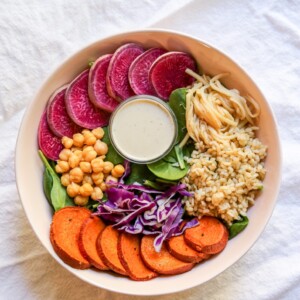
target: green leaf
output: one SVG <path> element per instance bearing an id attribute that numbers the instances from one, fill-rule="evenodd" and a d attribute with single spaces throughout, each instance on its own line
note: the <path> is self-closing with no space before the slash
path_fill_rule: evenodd
<path id="1" fill-rule="evenodd" d="M 154 180 L 155 178 L 155 177 L 149 170 L 146 165 L 142 164 L 138 164 L 132 163 L 130 165 L 131 171 L 129 176 L 125 179 L 125 183 L 127 184 L 131 184 L 135 182 L 137 182 L 143 184 L 145 180 Z"/>
<path id="2" fill-rule="evenodd" d="M 173 166 L 173 164 L 168 162 L 163 159 L 162 159 L 158 161 L 147 165 L 148 168 L 156 177 L 167 180 L 172 181 L 178 180 L 185 176 L 188 171 L 189 167 L 186 164 L 184 169 L 180 169 L 179 167 Z"/>
<path id="3" fill-rule="evenodd" d="M 164 190 L 166 189 L 165 185 L 162 185 L 157 182 L 156 182 L 149 180 L 145 180 L 143 184 L 143 185 L 154 189 L 159 191 Z"/>
<path id="4" fill-rule="evenodd" d="M 108 127 L 109 126 L 103 128 L 103 129 L 105 133 L 103 139 L 102 137 L 102 141 L 106 143 L 108 146 L 108 152 L 106 155 L 106 156 L 105 160 L 108 161 L 112 162 L 114 165 L 119 164 L 123 164 L 124 160 L 124 158 L 118 154 L 116 150 L 114 148 L 111 142 L 108 131 Z"/>
<path id="5" fill-rule="evenodd" d="M 74 206 L 74 204 L 72 200 L 67 194 L 65 187 L 63 187 L 61 183 L 60 178 L 55 171 L 51 166 L 51 165 L 47 159 L 42 152 L 42 151 L 39 150 L 39 154 L 45 167 L 44 177 L 43 182 L 44 180 L 44 187 L 45 195 L 48 200 L 51 204 L 55 211 L 67 206 Z"/>
<path id="6" fill-rule="evenodd" d="M 242 216 L 242 220 L 235 222 L 230 226 L 229 231 L 229 239 L 231 239 L 233 238 L 241 232 L 246 228 L 249 222 L 249 218 L 248 220 L 247 216 Z"/>
<path id="7" fill-rule="evenodd" d="M 52 176 L 47 168 L 45 168 L 43 175 L 43 188 L 46 198 L 53 209 L 53 206 L 51 200 L 51 191 L 53 184 Z"/>
<path id="8" fill-rule="evenodd" d="M 185 168 L 185 164 L 184 159 L 182 148 L 177 145 L 176 144 L 175 149 L 176 157 L 179 164 L 180 169 L 184 169 Z"/>
<path id="9" fill-rule="evenodd" d="M 174 90 L 171 94 L 169 98 L 169 105 L 173 111 L 176 117 L 178 126 L 178 132 L 177 141 L 176 143 L 180 142 L 184 137 L 185 136 L 187 131 L 186 128 L 186 116 L 185 118 L 186 110 L 186 97 L 187 89 L 185 88 L 181 88 Z"/>

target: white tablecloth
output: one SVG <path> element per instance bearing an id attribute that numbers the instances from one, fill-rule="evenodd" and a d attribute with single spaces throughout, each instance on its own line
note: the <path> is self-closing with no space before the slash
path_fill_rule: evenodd
<path id="1" fill-rule="evenodd" d="M 0 189 L 0 299 L 138 299 L 139 297 L 125 296 L 94 287 L 81 281 L 66 271 L 47 253 L 34 234 L 24 214 L 16 188 L 14 170 L 14 151 L 19 126 L 26 107 L 45 78 L 67 57 L 91 42 L 121 31 L 149 27 L 173 29 L 193 35 L 210 43 L 223 50 L 246 69 L 262 90 L 274 111 L 278 121 L 283 150 L 283 180 L 277 204 L 270 222 L 258 241 L 244 257 L 216 278 L 202 285 L 180 293 L 158 297 L 147 297 L 143 299 L 160 299 L 164 300 L 183 299 L 189 300 L 206 299 L 300 299 L 300 178 L 299 174 L 300 132 L 300 1 L 274 0 L 235 1 L 231 0 L 165 0 L 126 0 L 82 1 L 78 0 L 54 1 L 26 0 L 1 0 L 0 5 Z M 33 194 L 32 201 L 39 201 Z"/>

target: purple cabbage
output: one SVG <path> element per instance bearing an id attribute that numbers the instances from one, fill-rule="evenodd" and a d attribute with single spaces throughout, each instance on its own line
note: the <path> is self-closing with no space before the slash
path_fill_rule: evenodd
<path id="1" fill-rule="evenodd" d="M 141 185 L 136 184 L 130 185 L 126 185 L 123 183 L 116 183 L 107 190 L 107 195 L 108 201 L 100 203 L 95 214 L 100 216 L 119 230 L 133 234 L 157 235 L 154 242 L 154 249 L 159 252 L 164 241 L 172 237 L 183 233 L 185 229 L 193 227 L 198 224 L 198 219 L 193 219 L 183 224 L 183 218 L 184 210 L 181 202 L 183 197 L 192 195 L 186 189 L 185 185 L 181 184 L 170 187 L 167 191 L 163 192 L 147 188 Z"/>

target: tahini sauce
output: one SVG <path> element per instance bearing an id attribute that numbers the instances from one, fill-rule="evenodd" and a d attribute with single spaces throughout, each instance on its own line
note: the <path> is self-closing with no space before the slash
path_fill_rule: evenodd
<path id="1" fill-rule="evenodd" d="M 173 142 L 176 134 L 176 126 L 170 112 L 161 104 L 153 100 L 147 99 L 135 99 L 125 104 L 118 109 L 115 114 L 111 126 L 111 137 L 117 149 L 124 156 L 130 160 L 141 162 L 154 160 L 163 154 L 169 149 Z"/>

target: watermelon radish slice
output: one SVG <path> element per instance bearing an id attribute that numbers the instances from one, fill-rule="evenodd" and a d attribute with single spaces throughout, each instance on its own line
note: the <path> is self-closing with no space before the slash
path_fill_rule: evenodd
<path id="1" fill-rule="evenodd" d="M 68 85 L 64 85 L 53 93 L 48 102 L 47 109 L 47 118 L 48 124 L 51 130 L 56 136 L 61 137 L 65 136 L 72 137 L 75 133 L 79 132 L 83 129 L 76 124 L 75 124 L 69 116 L 67 112 L 65 101 L 65 95 Z"/>
<path id="2" fill-rule="evenodd" d="M 151 48 L 140 55 L 133 61 L 130 67 L 128 76 L 130 85 L 135 94 L 139 95 L 144 94 L 153 95 L 157 95 L 149 79 L 149 71 L 152 64 L 157 58 L 166 52 L 166 50 L 159 48 Z"/>
<path id="3" fill-rule="evenodd" d="M 184 72 L 188 68 L 194 71 L 198 70 L 197 69 L 196 62 L 191 56 L 186 53 L 173 51 L 162 55 L 155 60 L 152 65 L 149 72 L 149 78 L 158 96 L 167 101 L 172 91 L 178 88 L 185 87 L 193 83 L 194 79 L 189 75 Z"/>
<path id="4" fill-rule="evenodd" d="M 128 43 L 118 48 L 115 52 L 109 64 L 106 80 L 107 88 L 108 92 L 111 97 L 116 99 L 120 102 L 134 95 L 134 93 L 130 86 L 128 78 L 128 73 L 130 66 L 134 59 L 144 52 L 143 48 L 139 45 L 134 43 Z"/>
<path id="5" fill-rule="evenodd" d="M 88 89 L 89 97 L 92 103 L 97 107 L 104 110 L 109 112 L 113 112 L 118 105 L 120 103 L 114 99 L 115 98 L 110 97 L 107 91 L 106 84 L 106 77 L 109 63 L 113 55 L 112 54 L 108 54 L 100 57 L 94 62 L 90 70 L 89 75 L 89 80 Z"/>
<path id="6" fill-rule="evenodd" d="M 47 119 L 47 115 L 46 111 L 44 111 L 40 120 L 39 126 L 38 129 L 38 141 L 39 147 L 40 149 L 47 158 L 52 160 L 56 160 L 59 158 L 59 154 L 63 148 L 63 146 L 61 142 L 61 139 L 54 134 L 51 130 L 48 124 Z"/>
<path id="7" fill-rule="evenodd" d="M 88 82 L 89 70 L 85 70 L 76 77 L 70 84 L 66 91 L 65 100 L 67 111 L 72 120 L 78 125 L 84 128 L 92 129 L 98 127 L 102 127 L 107 125 L 109 120 L 110 114 L 100 109 L 95 107 L 91 102 L 88 95 Z"/>

